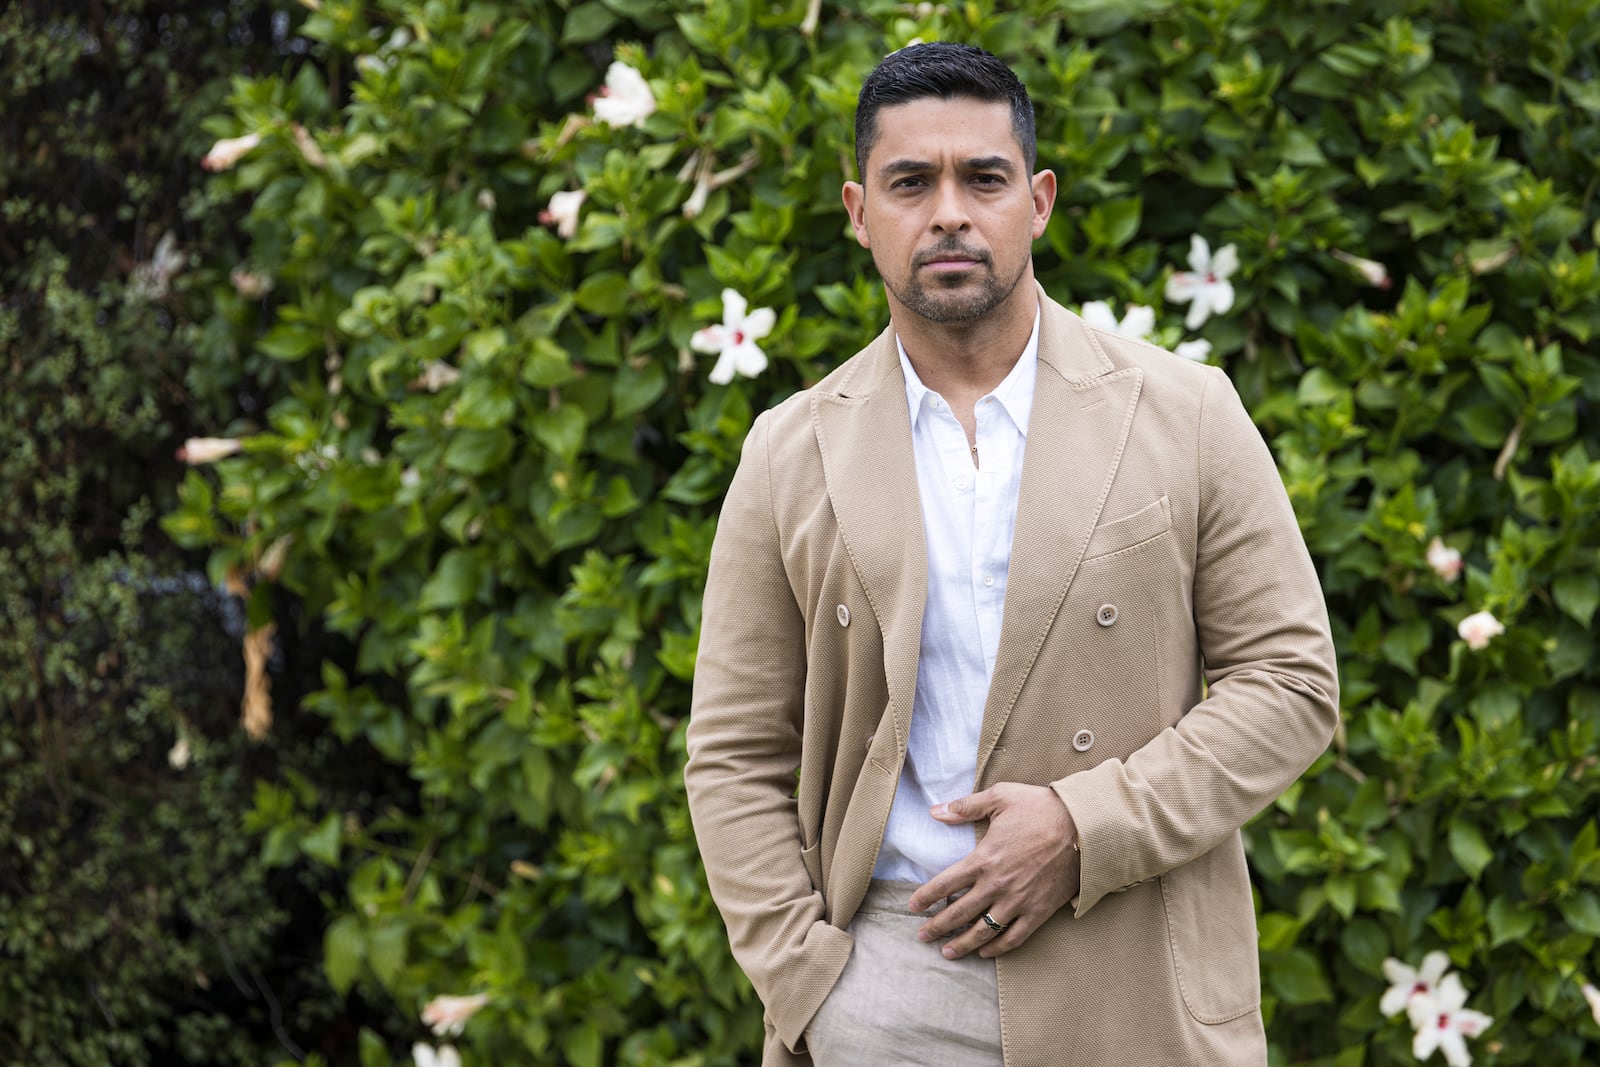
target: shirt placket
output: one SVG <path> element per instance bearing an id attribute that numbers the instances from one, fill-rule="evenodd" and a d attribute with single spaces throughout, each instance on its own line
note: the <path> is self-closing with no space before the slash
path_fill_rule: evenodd
<path id="1" fill-rule="evenodd" d="M 975 471 L 973 502 L 974 511 L 971 564 L 974 577 L 974 598 L 977 609 L 980 644 L 988 674 L 992 677 L 999 642 L 1006 578 L 1005 558 L 997 551 L 996 536 L 1001 511 L 999 495 L 1004 483 L 1006 463 L 996 427 L 1000 404 L 992 394 L 981 399 L 976 406 L 976 440 L 981 467 Z"/>

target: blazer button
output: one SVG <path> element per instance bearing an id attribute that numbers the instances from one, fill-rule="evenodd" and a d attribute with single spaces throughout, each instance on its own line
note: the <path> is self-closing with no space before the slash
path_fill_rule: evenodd
<path id="1" fill-rule="evenodd" d="M 840 626 L 847 627 L 850 622 L 850 612 L 846 605 L 838 604 L 836 611 L 836 615 Z"/>
<path id="2" fill-rule="evenodd" d="M 1096 616 L 1096 621 L 1103 627 L 1110 627 L 1116 623 L 1118 616 L 1118 610 L 1113 604 L 1104 604 L 1099 609 Z"/>
<path id="3" fill-rule="evenodd" d="M 1074 736 L 1072 740 L 1072 744 L 1075 750 L 1079 752 L 1085 752 L 1092 748 L 1094 741 L 1094 736 L 1091 730 L 1085 729 L 1080 729 Z"/>

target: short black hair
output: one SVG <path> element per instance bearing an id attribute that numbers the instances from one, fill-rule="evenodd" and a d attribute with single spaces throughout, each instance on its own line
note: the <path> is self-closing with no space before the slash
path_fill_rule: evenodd
<path id="1" fill-rule="evenodd" d="M 879 133 L 877 118 L 879 109 L 926 98 L 952 99 L 965 98 L 1009 104 L 1013 131 L 1024 155 L 1028 175 L 1034 173 L 1037 151 L 1033 104 L 1023 83 L 1002 60 L 981 48 L 947 41 L 912 44 L 886 56 L 868 76 L 859 94 L 855 120 L 855 153 L 858 172 L 865 181 L 866 162 Z"/>

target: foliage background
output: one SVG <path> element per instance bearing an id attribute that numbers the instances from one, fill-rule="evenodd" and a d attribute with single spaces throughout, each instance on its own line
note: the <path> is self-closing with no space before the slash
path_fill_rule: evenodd
<path id="1" fill-rule="evenodd" d="M 288 22 L 265 3 L 120 0 L 116 5 L 19 2 L 0 11 L 0 1005 L 0 1063 L 38 1065 L 259 1064 L 320 1047 L 369 1016 L 359 1003 L 341 1006 L 322 972 L 323 895 L 341 883 L 315 867 L 269 868 L 242 823 L 260 778 L 279 780 L 292 772 L 319 783 L 330 802 L 345 803 L 397 776 L 369 757 L 356 767 L 318 724 L 282 723 L 269 747 L 252 743 L 238 727 L 245 618 L 238 603 L 205 579 L 202 559 L 176 548 L 155 519 L 178 505 L 176 444 L 244 407 L 266 403 L 278 378 L 269 360 L 210 362 L 198 336 L 217 278 L 200 260 L 228 256 L 241 210 L 209 196 L 195 161 L 210 143 L 198 122 L 224 105 L 229 77 L 279 69 L 291 54 Z M 272 661 L 286 708 L 336 648 L 291 622 L 299 608 L 282 601 L 286 630 Z M 181 769 L 168 762 L 181 742 L 191 756 Z"/>
<path id="2" fill-rule="evenodd" d="M 971 4 L 321 0 L 279 10 L 277 59 L 231 80 L 226 105 L 162 158 L 188 189 L 210 138 L 260 132 L 263 142 L 189 203 L 195 261 L 168 334 L 140 327 L 191 383 L 183 412 L 134 436 L 171 448 L 190 426 L 245 439 L 244 453 L 188 475 L 163 525 L 177 545 L 204 553 L 213 584 L 244 583 L 244 626 L 308 646 L 306 697 L 279 671 L 270 755 L 244 821 L 255 861 L 295 883 L 335 887 L 293 929 L 313 928 L 335 1000 L 305 988 L 299 1042 L 331 1062 L 404 1063 L 421 1008 L 438 993 L 488 993 L 457 1042 L 467 1062 L 734 1063 L 753 1059 L 760 1014 L 728 954 L 695 857 L 679 773 L 701 585 L 717 508 L 753 413 L 815 380 L 881 329 L 886 313 L 867 255 L 848 239 L 837 186 L 853 173 L 849 127 L 858 82 L 882 54 L 915 38 L 973 41 L 1012 61 L 1038 102 L 1041 160 L 1057 170 L 1063 194 L 1037 256 L 1041 281 L 1057 299 L 1155 305 L 1166 344 L 1186 334 L 1161 292 L 1196 234 L 1240 250 L 1235 307 L 1201 327 L 1274 446 L 1329 598 L 1343 667 L 1345 724 L 1328 755 L 1247 831 L 1260 903 L 1265 1004 L 1275 1063 L 1410 1063 L 1410 1027 L 1380 1016 L 1381 961 L 1445 949 L 1494 1028 L 1472 1048 L 1486 1064 L 1580 1064 L 1594 1059 L 1600 1032 L 1578 986 L 1600 974 L 1600 698 L 1589 630 L 1600 599 L 1599 301 L 1600 18 L 1586 0 L 1021 3 L 1002 13 Z M 764 375 L 713 386 L 689 336 L 721 317 L 723 287 L 779 312 Z M 594 123 L 589 100 L 614 59 L 643 71 L 660 106 L 637 128 Z M 4 336 L 12 368 L 37 366 L 25 353 L 65 347 L 30 319 Z M 588 193 L 571 239 L 540 222 L 553 193 Z M 165 502 L 176 475 L 160 464 L 106 481 Z M 1485 609 L 1508 626 L 1484 651 L 1468 650 L 1455 625 Z M 1463 577 L 1447 582 L 1423 560 L 1435 535 L 1464 553 Z M 1385 264 L 1392 286 L 1373 288 L 1335 250 Z M 321 765 L 293 755 L 296 735 L 321 745 Z M 107 358 L 116 368 L 151 366 L 135 347 Z M 6 941 L 6 953 L 37 952 L 38 932 Z M 7 416 L 24 428 L 41 398 Z M 235 268 L 273 285 L 230 284 Z"/>

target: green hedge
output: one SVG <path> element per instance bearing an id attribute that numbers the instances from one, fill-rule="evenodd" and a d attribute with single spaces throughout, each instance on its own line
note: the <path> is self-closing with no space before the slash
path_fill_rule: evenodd
<path id="1" fill-rule="evenodd" d="M 212 572 L 262 571 L 256 622 L 275 583 L 360 651 L 306 702 L 339 738 L 364 739 L 416 781 L 421 805 L 328 808 L 285 786 L 264 786 L 253 818 L 270 861 L 311 854 L 349 878 L 324 944 L 328 977 L 412 1020 L 439 994 L 487 995 L 458 1038 L 468 1062 L 731 1063 L 754 1055 L 760 1012 L 730 959 L 697 863 L 679 776 L 703 574 L 721 495 L 754 412 L 818 378 L 881 329 L 886 308 L 867 255 L 850 241 L 837 190 L 853 169 L 849 131 L 858 83 L 881 55 L 916 38 L 969 40 L 1012 61 L 1038 101 L 1040 159 L 1059 174 L 1062 197 L 1037 257 L 1042 283 L 1059 300 L 1153 307 L 1160 342 L 1208 341 L 1273 443 L 1326 587 L 1343 665 L 1345 723 L 1330 753 L 1247 832 L 1259 890 L 1266 1014 L 1276 1063 L 1412 1063 L 1412 1027 L 1379 1011 L 1385 964 L 1443 950 L 1492 1028 L 1470 1046 L 1486 1064 L 1581 1064 L 1600 1050 L 1600 1029 L 1579 987 L 1600 973 L 1599 690 L 1588 629 L 1600 600 L 1600 370 L 1591 345 L 1600 324 L 1595 158 L 1600 157 L 1600 23 L 1594 2 L 1027 2 L 1004 14 L 973 3 L 304 1 L 314 61 L 283 77 L 241 78 L 211 133 L 237 142 L 216 190 L 251 198 L 238 286 L 219 288 L 207 336 L 240 359 L 277 360 L 288 391 L 269 413 L 238 454 L 190 475 L 166 528 L 182 545 L 211 547 Z M 777 313 L 762 372 L 717 385 L 694 336 L 723 317 L 723 289 Z M 1238 256 L 1231 310 L 1205 318 L 1163 297 L 1197 236 Z M 1505 630 L 1475 650 L 1457 625 L 1486 610 Z M 655 108 L 631 122 L 626 69 L 643 73 Z M 369 1032 L 363 1067 L 387 1063 L 396 1049 Z"/>
<path id="2" fill-rule="evenodd" d="M 253 802 L 256 780 L 297 766 L 337 799 L 368 784 L 342 774 L 340 750 L 319 730 L 281 728 L 271 749 L 250 742 L 238 727 L 244 615 L 199 572 L 205 556 L 179 551 L 155 524 L 158 514 L 177 507 L 182 468 L 172 454 L 186 436 L 269 392 L 277 367 L 211 363 L 196 352 L 197 323 L 209 315 L 211 278 L 198 251 L 214 258 L 230 244 L 239 209 L 210 201 L 194 157 L 208 142 L 198 120 L 222 106 L 231 75 L 282 64 L 268 4 L 163 0 L 79 4 L 21 0 L 0 11 L 0 499 L 0 1063 L 74 1067 L 256 1064 L 319 1045 L 345 1013 L 321 974 L 319 893 L 335 882 L 309 863 L 273 870 L 241 823 Z M 294 646 L 286 645 L 275 664 L 285 709 L 294 708 Z"/>

